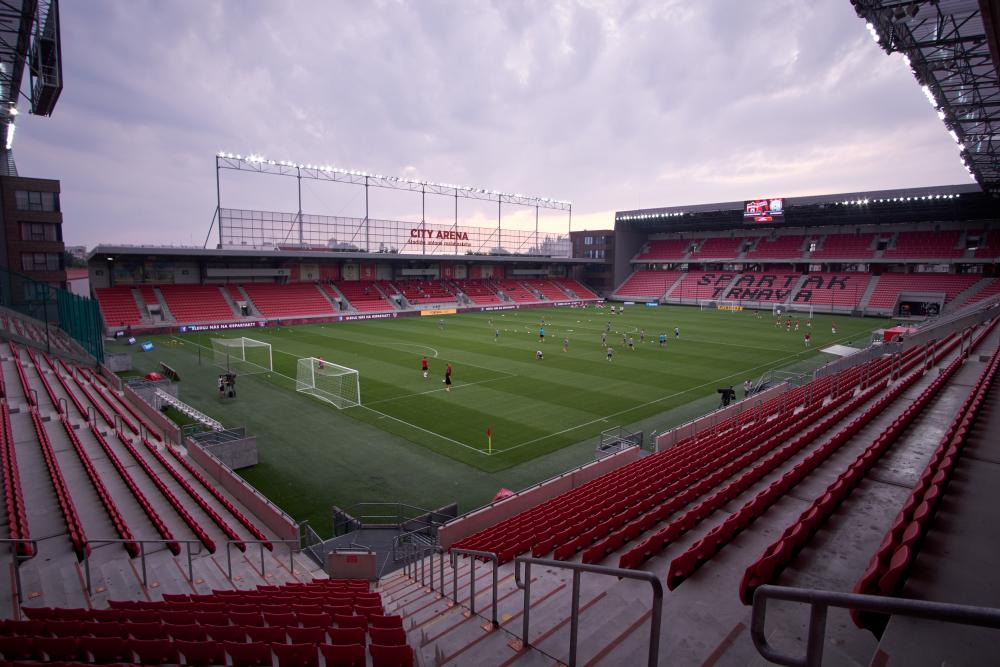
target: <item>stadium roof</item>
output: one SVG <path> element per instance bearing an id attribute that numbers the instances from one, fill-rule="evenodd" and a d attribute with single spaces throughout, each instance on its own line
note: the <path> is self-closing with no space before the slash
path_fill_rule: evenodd
<path id="1" fill-rule="evenodd" d="M 88 261 L 105 256 L 111 258 L 128 257 L 186 259 L 215 259 L 228 260 L 249 259 L 272 260 L 371 260 L 413 263 L 451 261 L 476 262 L 548 264 L 554 263 L 569 264 L 590 264 L 603 262 L 595 259 L 516 255 L 473 255 L 465 254 L 445 255 L 437 254 L 429 255 L 394 253 L 374 253 L 335 251 L 300 250 L 236 249 L 208 249 L 197 246 L 156 246 L 99 244 L 87 256 Z"/>
<path id="2" fill-rule="evenodd" d="M 997 81 L 1000 63 L 1000 0 L 851 0 L 859 17 L 865 19 L 873 38 L 888 53 L 902 53 L 906 57 L 916 79 L 958 146 L 962 163 L 986 192 L 1000 193 L 1000 157 L 997 152 L 1000 147 L 1000 86 Z"/>
<path id="3" fill-rule="evenodd" d="M 886 224 L 935 220 L 974 219 L 996 219 L 996 202 L 974 184 L 967 184 L 801 196 L 783 199 L 784 215 L 764 224 L 753 222 L 755 227 L 779 227 L 882 223 Z M 744 225 L 744 201 L 737 201 L 619 211 L 615 214 L 616 228 L 641 229 L 648 232 L 670 232 L 692 230 L 730 229 Z"/>
<path id="4" fill-rule="evenodd" d="M 0 175 L 17 175 L 12 153 L 16 117 L 18 113 L 24 70 L 28 69 L 30 87 L 27 110 L 36 115 L 51 115 L 62 88 L 61 50 L 59 36 L 58 0 L 0 0 L 0 156 Z"/>

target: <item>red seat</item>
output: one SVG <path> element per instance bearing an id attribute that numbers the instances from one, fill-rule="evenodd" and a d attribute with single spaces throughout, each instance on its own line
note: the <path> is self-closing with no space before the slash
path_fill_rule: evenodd
<path id="1" fill-rule="evenodd" d="M 128 648 L 135 653 L 140 664 L 151 665 L 174 663 L 180 662 L 173 640 L 163 639 L 153 639 L 149 640 L 133 639 L 128 641 Z"/>
<path id="2" fill-rule="evenodd" d="M 114 622 L 93 622 L 86 622 L 81 624 L 81 635 L 91 635 L 97 637 L 124 637 L 124 631 L 121 623 Z"/>
<path id="3" fill-rule="evenodd" d="M 223 612 L 213 612 L 196 612 L 192 615 L 195 621 L 203 625 L 229 625 L 229 617 L 227 613 Z"/>
<path id="4" fill-rule="evenodd" d="M 156 622 L 124 623 L 122 627 L 123 633 L 135 639 L 141 639 L 145 640 L 154 639 L 160 639 L 164 638 L 163 624 L 158 621 Z"/>
<path id="5" fill-rule="evenodd" d="M 361 628 L 363 629 L 367 627 L 367 618 L 362 615 L 346 615 L 338 614 L 333 617 L 338 627 L 345 628 Z"/>
<path id="6" fill-rule="evenodd" d="M 308 644 L 306 643 L 316 644 L 323 643 L 326 638 L 326 632 L 324 627 L 307 627 L 303 628 L 291 627 L 286 628 L 290 643 L 297 644 Z"/>
<path id="7" fill-rule="evenodd" d="M 277 657 L 278 661 L 278 667 L 318 667 L 318 654 L 316 644 L 306 643 L 280 644 L 275 643 L 271 645 L 271 649 Z"/>
<path id="8" fill-rule="evenodd" d="M 260 627 L 248 626 L 243 629 L 252 642 L 273 643 L 282 643 L 286 641 L 286 628 L 282 626 L 276 626 Z"/>
<path id="9" fill-rule="evenodd" d="M 225 651 L 230 657 L 234 667 L 253 667 L 272 664 L 272 658 L 270 645 L 260 642 L 240 643 L 228 641 L 224 641 L 222 644 Z"/>
<path id="10" fill-rule="evenodd" d="M 185 664 L 201 666 L 208 665 L 220 665 L 225 664 L 225 652 L 222 644 L 212 641 L 194 641 L 176 640 L 174 643 L 175 648 L 183 655 Z"/>
<path id="11" fill-rule="evenodd" d="M 402 628 L 402 617 L 398 615 L 373 615 L 368 616 L 369 626 L 373 628 Z"/>
<path id="12" fill-rule="evenodd" d="M 21 660 L 31 660 L 41 658 L 41 654 L 35 647 L 35 639 L 28 637 L 16 636 L 0 636 L 0 652 L 6 660 L 10 661 Z"/>
<path id="13" fill-rule="evenodd" d="M 328 628 L 327 633 L 330 639 L 329 643 L 337 646 L 354 644 L 358 644 L 364 646 L 366 639 L 365 630 L 361 628 Z"/>
<path id="14" fill-rule="evenodd" d="M 92 662 L 100 664 L 127 662 L 131 662 L 131 652 L 128 648 L 125 640 L 117 637 L 86 637 L 81 640 L 81 645 L 92 657 Z"/>
<path id="15" fill-rule="evenodd" d="M 413 663 L 413 655 L 411 647 L 407 645 L 395 646 L 385 646 L 372 643 L 369 648 L 372 659 L 372 667 L 412 667 Z"/>
<path id="16" fill-rule="evenodd" d="M 387 646 L 406 645 L 406 634 L 402 627 L 388 628 L 370 627 L 368 630 L 372 643 Z"/>
<path id="17" fill-rule="evenodd" d="M 320 613 L 298 613 L 298 620 L 303 627 L 315 627 L 326 628 L 332 625 L 332 615 L 324 612 Z"/>
<path id="18" fill-rule="evenodd" d="M 55 637 L 53 638 L 36 638 L 33 640 L 36 649 L 45 653 L 47 657 L 48 661 L 82 661 L 85 657 L 84 652 L 77 637 Z"/>
<path id="19" fill-rule="evenodd" d="M 229 611 L 229 618 L 234 624 L 244 626 L 255 626 L 259 627 L 264 625 L 264 621 L 260 612 L 243 612 Z"/>
<path id="20" fill-rule="evenodd" d="M 263 612 L 263 620 L 270 626 L 293 626 L 298 624 L 298 622 L 295 614 L 290 612 L 286 613 L 273 613 Z"/>
<path id="21" fill-rule="evenodd" d="M 321 644 L 319 647 L 320 651 L 324 657 L 326 667 L 365 667 L 366 663 L 365 648 L 363 644 L 351 644 L 337 645 Z"/>
<path id="22" fill-rule="evenodd" d="M 243 642 L 246 636 L 246 632 L 244 628 L 239 626 L 221 625 L 206 625 L 203 626 L 208 637 L 215 641 Z"/>
<path id="23" fill-rule="evenodd" d="M 180 640 L 191 642 L 200 642 L 206 640 L 206 635 L 205 628 L 198 624 L 176 624 L 164 623 L 164 633 L 174 639 L 175 641 Z"/>
<path id="24" fill-rule="evenodd" d="M 45 622 L 46 631 L 56 637 L 75 637 L 81 634 L 80 630 L 83 622 L 71 620 L 67 621 L 49 620 Z"/>

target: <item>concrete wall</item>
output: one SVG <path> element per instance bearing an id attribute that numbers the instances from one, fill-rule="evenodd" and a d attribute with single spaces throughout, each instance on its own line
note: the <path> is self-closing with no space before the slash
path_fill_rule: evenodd
<path id="1" fill-rule="evenodd" d="M 258 463 L 258 454 L 256 437 L 249 436 L 242 439 L 208 445 L 206 449 L 227 466 L 234 470 L 250 467 Z"/>
<path id="2" fill-rule="evenodd" d="M 638 459 L 640 452 L 639 447 L 633 447 L 593 462 L 589 463 L 542 482 L 501 501 L 490 504 L 461 516 L 439 528 L 438 537 L 442 547 L 448 548 L 457 541 L 548 500 Z"/>
<path id="3" fill-rule="evenodd" d="M 327 556 L 326 571 L 331 579 L 363 579 L 371 581 L 378 579 L 377 572 L 377 558 L 375 553 L 371 551 L 338 551 L 331 552 Z"/>
<path id="4" fill-rule="evenodd" d="M 126 399 L 155 426 L 162 431 L 166 439 L 178 444 L 181 442 L 180 433 L 180 427 L 174 422 L 158 411 L 140 397 L 139 394 L 128 385 L 124 385 L 123 390 Z"/>
<path id="5" fill-rule="evenodd" d="M 192 459 L 206 471 L 207 475 L 216 481 L 220 487 L 227 491 L 249 509 L 251 513 L 281 539 L 299 541 L 299 525 L 283 511 L 252 486 L 237 475 L 217 458 L 188 438 L 186 444 L 188 453 Z"/>

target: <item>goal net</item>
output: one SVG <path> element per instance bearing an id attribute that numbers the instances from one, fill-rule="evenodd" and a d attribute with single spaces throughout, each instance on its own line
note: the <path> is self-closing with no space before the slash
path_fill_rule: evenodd
<path id="1" fill-rule="evenodd" d="M 739 312 L 744 310 L 744 306 L 741 302 L 733 300 L 703 300 L 700 304 L 701 310 L 715 310 L 731 312 Z"/>
<path id="2" fill-rule="evenodd" d="M 359 377 L 357 370 L 331 363 L 312 357 L 298 359 L 297 363 L 296 382 L 296 390 L 332 404 L 339 409 L 361 405 Z"/>
<path id="3" fill-rule="evenodd" d="M 773 305 L 773 314 L 776 316 L 786 315 L 791 316 L 804 314 L 809 319 L 813 319 L 813 306 L 810 304 L 788 304 L 782 303 Z"/>
<path id="4" fill-rule="evenodd" d="M 239 338 L 212 338 L 212 344 L 214 365 L 227 371 L 239 374 L 248 374 L 273 371 L 271 344 L 249 338 L 241 337 Z"/>

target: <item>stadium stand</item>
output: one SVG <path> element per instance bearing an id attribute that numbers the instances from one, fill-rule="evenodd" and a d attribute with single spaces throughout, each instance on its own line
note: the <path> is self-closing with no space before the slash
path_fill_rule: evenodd
<path id="1" fill-rule="evenodd" d="M 142 322 L 140 311 L 130 286 L 118 286 L 106 288 L 98 288 L 94 290 L 95 295 L 107 327 L 115 327 L 136 325 Z"/>
<path id="2" fill-rule="evenodd" d="M 885 250 L 883 256 L 889 258 L 921 259 L 926 258 L 961 258 L 965 253 L 964 249 L 957 247 L 963 232 L 957 231 L 932 232 L 920 231 L 918 232 L 900 232 L 897 236 L 893 246 Z"/>
<path id="3" fill-rule="evenodd" d="M 352 307 L 361 312 L 383 312 L 395 310 L 393 305 L 382 293 L 373 281 L 339 281 L 334 283 L 337 288 Z"/>
<path id="4" fill-rule="evenodd" d="M 553 281 L 561 288 L 571 295 L 583 299 L 596 299 L 600 297 L 586 286 L 578 281 L 569 279 L 558 279 Z"/>
<path id="5" fill-rule="evenodd" d="M 411 304 L 432 303 L 447 303 L 454 302 L 456 298 L 443 281 L 435 280 L 398 280 L 387 282 Z"/>
<path id="6" fill-rule="evenodd" d="M 984 236 L 983 240 L 975 252 L 975 257 L 980 258 L 1000 258 L 1000 231 L 989 231 L 987 232 L 981 232 Z"/>
<path id="7" fill-rule="evenodd" d="M 687 271 L 681 281 L 667 294 L 667 298 L 672 301 L 695 301 L 701 299 L 721 299 L 729 285 L 737 275 L 733 273 L 721 272 Z"/>
<path id="8" fill-rule="evenodd" d="M 171 314 L 178 323 L 215 321 L 219 322 L 235 320 L 236 316 L 229 304 L 225 299 L 219 287 L 215 285 L 181 285 L 176 284 L 157 286 Z"/>
<path id="9" fill-rule="evenodd" d="M 810 304 L 816 306 L 826 306 L 835 309 L 854 309 L 859 306 L 869 284 L 875 278 L 868 274 L 810 273 L 804 279 L 793 298 L 793 302 L 797 304 Z"/>
<path id="10" fill-rule="evenodd" d="M 544 299 L 555 301 L 563 301 L 569 298 L 567 294 L 553 281 L 546 279 L 531 279 L 523 282 L 531 289 L 541 294 Z"/>
<path id="11" fill-rule="evenodd" d="M 747 254 L 747 259 L 781 259 L 785 260 L 800 259 L 803 255 L 803 246 L 807 238 L 800 235 L 791 235 L 787 236 L 779 236 L 773 239 L 762 238 L 757 243 Z"/>
<path id="12" fill-rule="evenodd" d="M 682 274 L 677 271 L 663 271 L 642 270 L 632 273 L 614 293 L 621 298 L 661 299 Z"/>
<path id="13" fill-rule="evenodd" d="M 635 261 L 662 261 L 681 260 L 686 256 L 693 242 L 688 239 L 655 239 L 648 242 L 646 248 L 635 257 Z"/>
<path id="14" fill-rule="evenodd" d="M 968 289 L 981 279 L 980 274 L 900 273 L 884 273 L 877 277 L 877 282 L 868 303 L 869 308 L 894 308 L 901 293 L 944 293 L 946 303 L 950 303 L 963 291 Z"/>
<path id="15" fill-rule="evenodd" d="M 993 278 L 981 289 L 977 292 L 969 297 L 962 305 L 970 305 L 1000 295 L 1000 278 Z"/>
<path id="16" fill-rule="evenodd" d="M 783 303 L 789 299 L 801 277 L 799 273 L 772 271 L 744 272 L 731 282 L 731 288 L 724 298 L 727 300 L 768 303 Z"/>
<path id="17" fill-rule="evenodd" d="M 499 289 L 509 298 L 516 303 L 535 303 L 539 299 L 519 281 L 511 279 L 499 280 Z"/>
<path id="18" fill-rule="evenodd" d="M 257 283 L 248 283 L 241 286 L 259 312 L 266 317 L 301 317 L 331 315 L 335 311 L 333 306 L 314 283 L 292 283 L 284 285 Z"/>
<path id="19" fill-rule="evenodd" d="M 454 281 L 456 285 L 462 292 L 466 294 L 473 303 L 479 305 L 490 305 L 504 303 L 497 293 L 495 285 L 492 281 L 483 279 L 466 279 Z"/>
<path id="20" fill-rule="evenodd" d="M 875 257 L 875 234 L 829 234 L 822 238 L 821 245 L 809 255 L 813 259 L 866 259 Z"/>
<path id="21" fill-rule="evenodd" d="M 706 238 L 697 249 L 690 254 L 689 259 L 693 261 L 709 259 L 729 259 L 738 257 L 745 239 L 741 237 L 737 238 L 716 237 Z"/>

